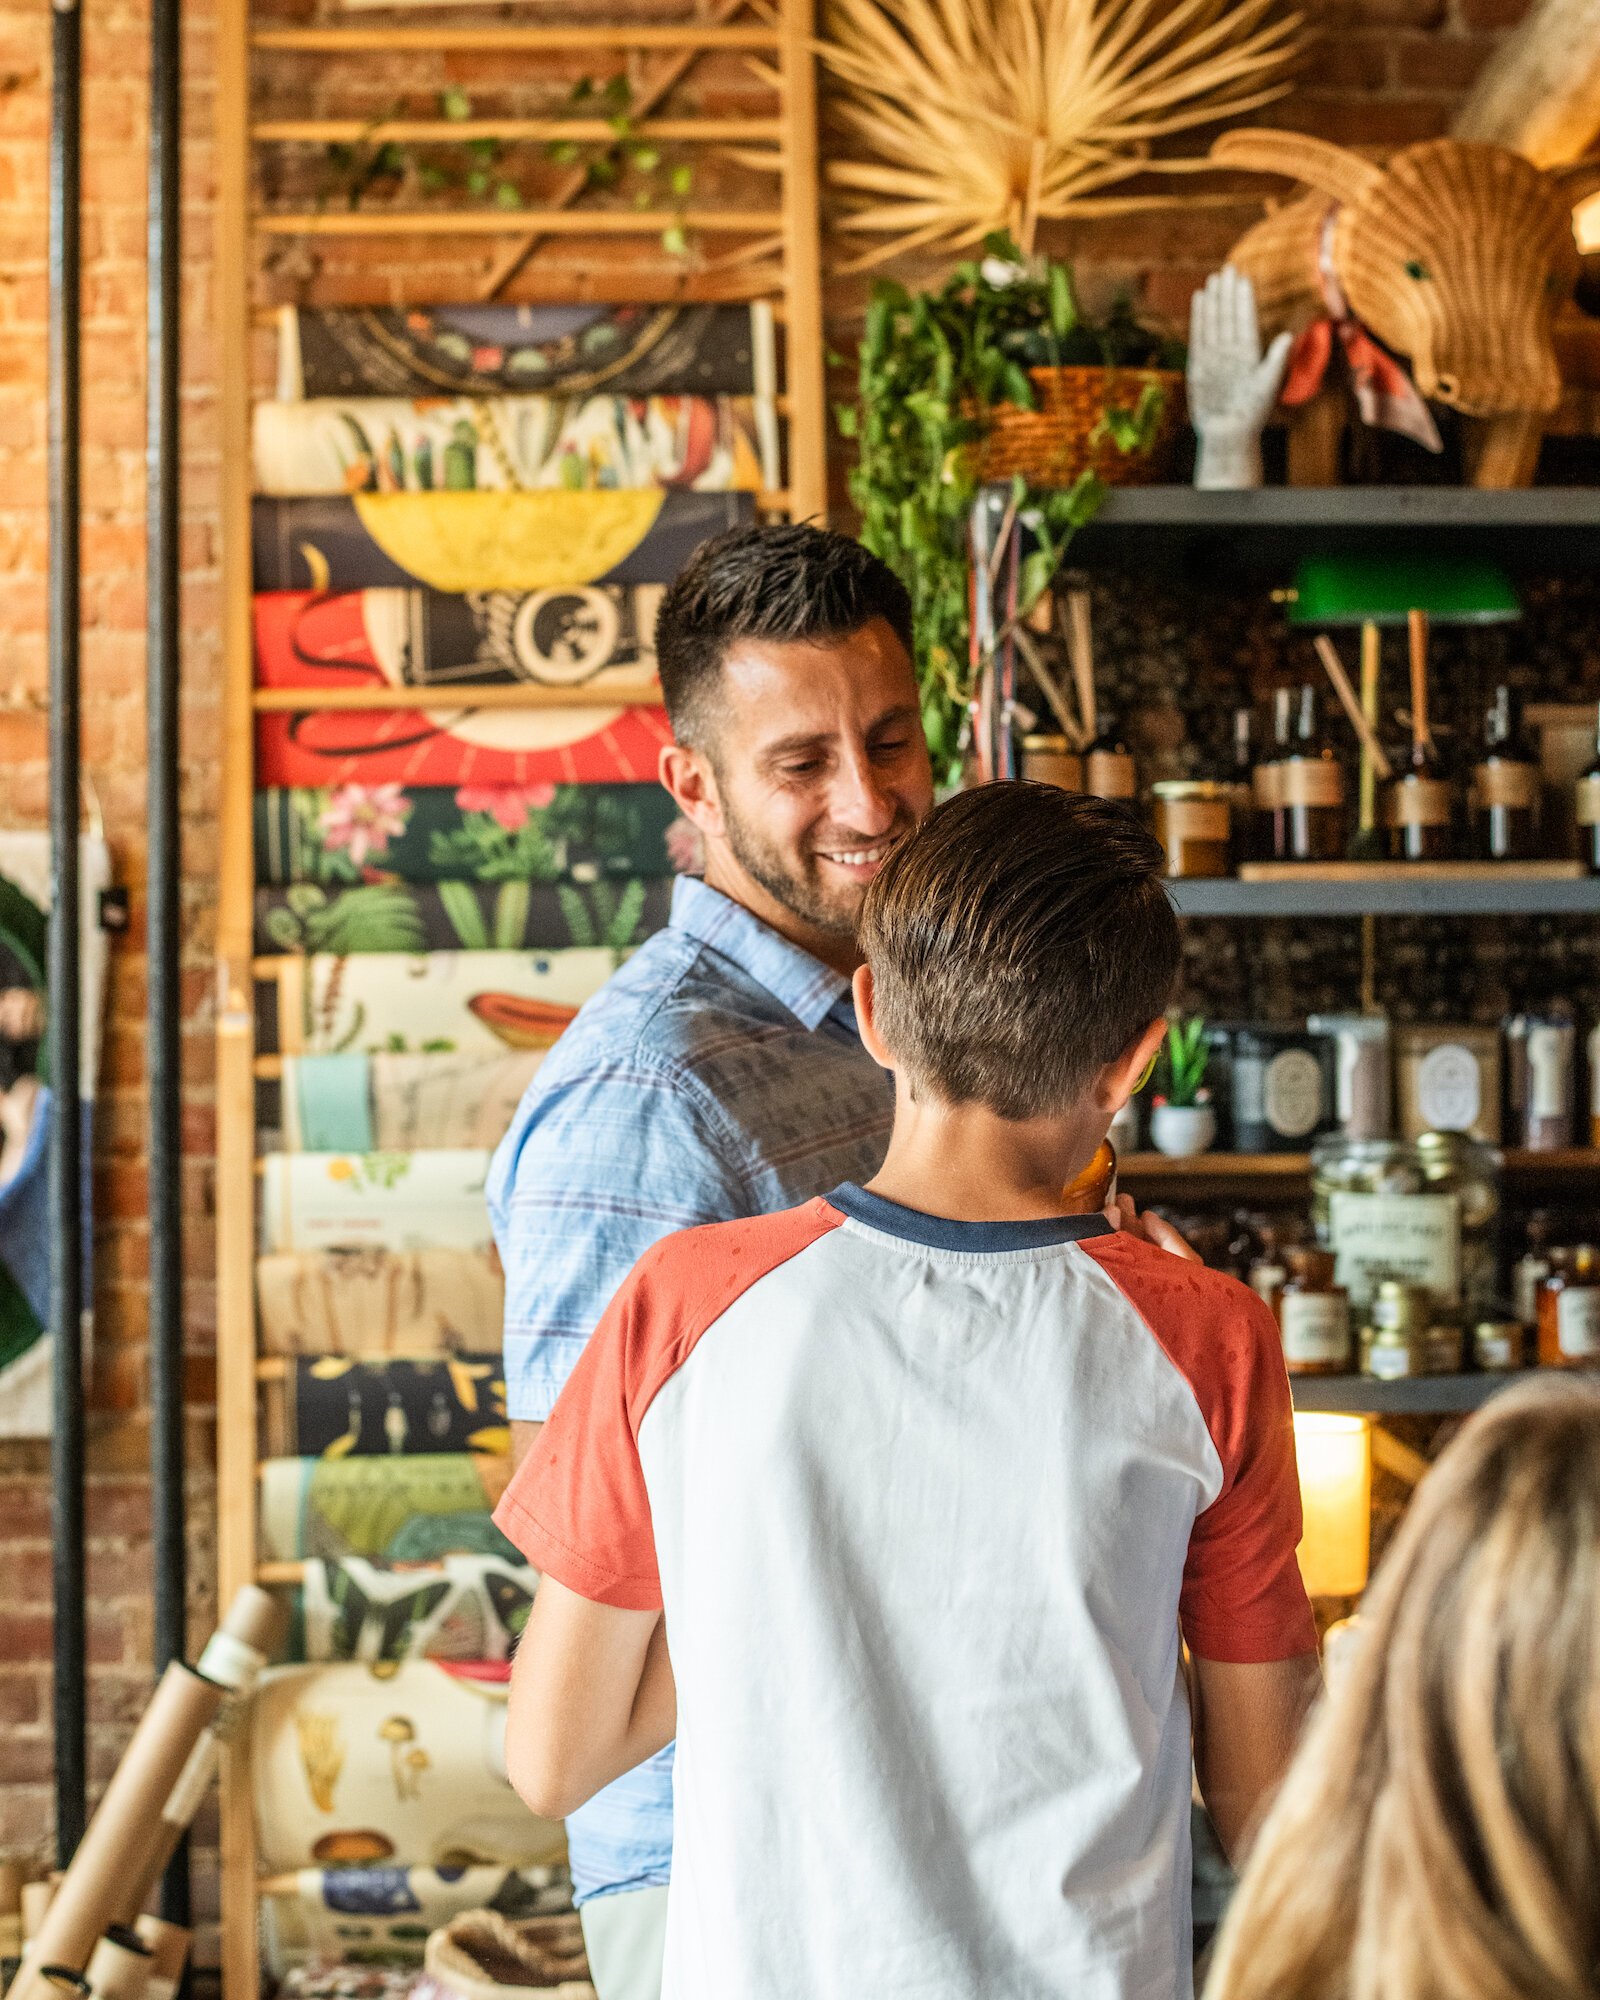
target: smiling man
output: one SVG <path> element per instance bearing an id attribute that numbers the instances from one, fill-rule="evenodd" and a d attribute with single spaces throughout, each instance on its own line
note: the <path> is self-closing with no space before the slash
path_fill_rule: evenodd
<path id="1" fill-rule="evenodd" d="M 912 662 L 911 604 L 900 581 L 858 542 L 804 525 L 741 530 L 704 546 L 664 598 L 656 629 L 660 679 L 677 742 L 662 755 L 661 778 L 704 839 L 705 876 L 676 884 L 671 919 L 582 1011 L 541 1069 L 492 1165 L 489 1200 L 507 1277 L 506 1378 L 518 1456 L 548 1413 L 609 1301 L 638 1258 L 664 1235 L 690 1226 L 776 1212 L 878 1171 L 893 1115 L 893 1083 L 861 1045 L 850 996 L 861 899 L 886 857 L 932 806 L 932 785 Z M 670 1749 L 601 1793 L 568 1822 L 573 1874 L 599 2000 L 654 2000 L 659 1991 L 672 1838 Z"/>

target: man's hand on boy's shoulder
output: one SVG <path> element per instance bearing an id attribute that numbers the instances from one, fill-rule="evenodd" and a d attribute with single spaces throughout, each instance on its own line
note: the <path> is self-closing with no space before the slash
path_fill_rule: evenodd
<path id="1" fill-rule="evenodd" d="M 1176 1228 L 1159 1215 L 1148 1211 L 1141 1216 L 1131 1196 L 1118 1193 L 1104 1212 L 1114 1227 L 1188 1261 L 1201 1262 L 1199 1255 Z"/>

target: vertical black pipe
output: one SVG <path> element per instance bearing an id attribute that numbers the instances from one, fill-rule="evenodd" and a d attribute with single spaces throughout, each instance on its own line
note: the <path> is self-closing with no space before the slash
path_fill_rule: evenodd
<path id="1" fill-rule="evenodd" d="M 49 162 L 49 237 L 48 482 L 49 496 L 49 811 L 52 846 L 52 892 L 48 976 L 50 1081 L 54 1097 L 49 1185 L 51 1309 L 53 1344 L 52 1524 L 54 1553 L 53 1690 L 57 1849 L 64 1867 L 84 1831 L 86 1796 L 84 1429 L 81 1323 L 84 1294 L 80 1056 L 79 802 L 80 798 L 79 581 L 79 409 L 81 36 L 76 0 L 57 0 L 52 9 L 52 116 Z"/>
<path id="2" fill-rule="evenodd" d="M 186 1651 L 184 1507 L 180 917 L 179 738 L 179 304 L 181 66 L 179 0 L 152 0 L 147 249 L 147 766 L 148 848 L 147 963 L 149 1092 L 150 1370 L 155 1670 Z M 185 1925 L 190 1919 L 187 1847 L 177 1852 L 162 1885 L 161 1915 Z"/>

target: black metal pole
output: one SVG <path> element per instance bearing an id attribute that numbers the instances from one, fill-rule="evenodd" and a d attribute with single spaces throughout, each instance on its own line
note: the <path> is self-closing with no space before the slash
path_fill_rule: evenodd
<path id="1" fill-rule="evenodd" d="M 64 1867 L 82 1837 L 86 1804 L 84 1425 L 81 1323 L 84 1296 L 80 1060 L 80 954 L 79 415 L 81 23 L 75 0 L 57 0 L 52 10 L 52 117 L 49 160 L 49 243 L 48 478 L 49 500 L 49 812 L 52 847 L 52 897 L 48 959 L 50 1082 L 54 1097 L 49 1185 L 53 1398 L 52 1472 L 54 1729 L 57 1850 Z"/>
<path id="2" fill-rule="evenodd" d="M 150 1368 L 155 1671 L 186 1651 L 186 1555 L 184 1525 L 181 1048 L 179 753 L 179 303 L 181 58 L 179 0 L 152 0 L 147 263 L 147 788 L 148 828 L 147 975 L 149 1088 Z M 162 1883 L 161 1915 L 185 1925 L 191 1918 L 186 1844 L 175 1854 Z"/>

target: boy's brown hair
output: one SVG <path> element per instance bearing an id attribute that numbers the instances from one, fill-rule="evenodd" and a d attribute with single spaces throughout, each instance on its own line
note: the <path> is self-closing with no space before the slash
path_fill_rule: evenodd
<path id="1" fill-rule="evenodd" d="M 950 1103 L 980 1102 L 1004 1118 L 1019 1120 L 1061 1112 L 1167 1007 L 1180 958 L 1177 920 L 1162 880 L 1163 850 L 1125 806 L 1035 783 L 1001 783 L 963 792 L 941 805 L 892 853 L 866 892 L 859 939 L 873 976 L 875 1024 L 911 1082 Z"/>

